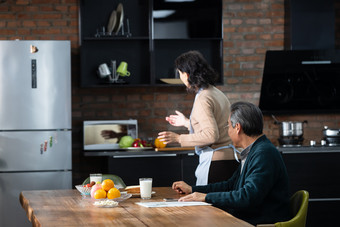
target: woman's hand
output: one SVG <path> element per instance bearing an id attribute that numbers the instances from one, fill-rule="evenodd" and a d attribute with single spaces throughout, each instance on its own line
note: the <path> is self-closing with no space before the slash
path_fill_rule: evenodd
<path id="1" fill-rule="evenodd" d="M 174 126 L 183 126 L 189 129 L 190 126 L 189 119 L 185 117 L 182 113 L 176 110 L 177 111 L 175 111 L 177 115 L 171 115 L 165 118 L 169 123 L 170 124 Z"/>
<path id="2" fill-rule="evenodd" d="M 197 201 L 204 202 L 205 200 L 206 194 L 197 192 L 195 192 L 193 193 L 188 195 L 180 198 L 178 201 L 180 202 L 193 201 Z"/>
<path id="3" fill-rule="evenodd" d="M 160 141 L 162 141 L 167 144 L 170 143 L 178 143 L 179 141 L 179 134 L 169 131 L 164 131 L 159 133 L 158 134 L 158 139 L 159 137 Z"/>
<path id="4" fill-rule="evenodd" d="M 184 182 L 185 181 L 176 181 L 178 182 L 174 182 L 172 186 L 172 189 L 176 191 L 181 194 L 190 194 L 192 191 L 192 187 Z"/>

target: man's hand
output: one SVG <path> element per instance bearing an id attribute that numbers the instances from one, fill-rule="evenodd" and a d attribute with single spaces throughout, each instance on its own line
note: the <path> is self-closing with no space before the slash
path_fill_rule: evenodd
<path id="1" fill-rule="evenodd" d="M 184 182 L 185 181 L 176 181 L 178 182 L 174 182 L 172 186 L 172 189 L 176 191 L 181 194 L 190 194 L 192 191 L 192 187 Z"/>
<path id="2" fill-rule="evenodd" d="M 206 194 L 201 193 L 197 192 L 195 192 L 193 193 L 188 195 L 180 198 L 178 201 L 180 202 L 193 201 L 197 201 L 204 202 L 205 200 Z"/>

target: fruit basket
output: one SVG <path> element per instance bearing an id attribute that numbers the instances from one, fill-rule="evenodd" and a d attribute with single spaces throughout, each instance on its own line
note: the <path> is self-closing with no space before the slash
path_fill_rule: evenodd
<path id="1" fill-rule="evenodd" d="M 90 195 L 91 193 L 91 188 L 93 187 L 86 187 L 82 185 L 77 185 L 75 186 L 77 190 L 82 194 L 80 195 Z"/>

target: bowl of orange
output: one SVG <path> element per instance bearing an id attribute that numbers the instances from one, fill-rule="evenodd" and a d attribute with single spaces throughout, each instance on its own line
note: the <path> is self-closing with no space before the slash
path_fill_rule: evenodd
<path id="1" fill-rule="evenodd" d="M 95 185 L 93 189 L 91 191 L 91 197 L 95 199 L 112 199 L 119 198 L 121 195 L 120 190 L 114 187 L 115 186 L 113 180 L 109 179 L 106 179 L 100 184 Z"/>

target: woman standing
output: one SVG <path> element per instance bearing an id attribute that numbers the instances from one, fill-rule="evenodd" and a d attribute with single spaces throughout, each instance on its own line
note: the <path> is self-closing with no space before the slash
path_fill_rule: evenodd
<path id="1" fill-rule="evenodd" d="M 179 73 L 180 78 L 187 88 L 188 92 L 196 94 L 191 114 L 189 119 L 184 116 L 181 112 L 176 111 L 176 115 L 171 115 L 165 118 L 172 126 L 184 126 L 189 130 L 189 134 L 179 134 L 169 131 L 163 131 L 158 134 L 158 138 L 166 143 L 178 143 L 183 147 L 195 146 L 195 151 L 199 156 L 199 164 L 195 173 L 197 180 L 196 185 L 204 185 L 229 179 L 238 166 L 238 162 L 234 159 L 234 152 L 232 148 L 222 148 L 232 143 L 228 135 L 227 121 L 230 113 L 230 103 L 227 97 L 218 89 L 214 85 L 217 74 L 198 51 L 189 51 L 179 56 L 175 61 L 175 66 L 177 73 Z"/>

